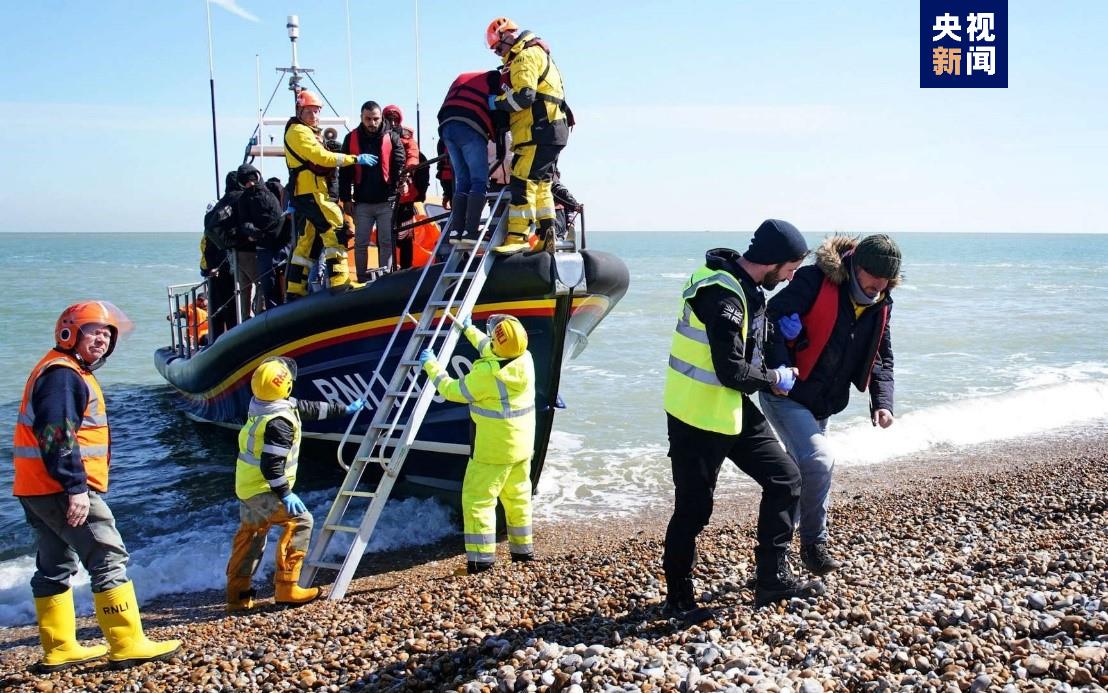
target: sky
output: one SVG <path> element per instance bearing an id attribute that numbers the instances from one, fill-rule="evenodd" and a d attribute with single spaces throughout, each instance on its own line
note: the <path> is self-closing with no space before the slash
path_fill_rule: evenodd
<path id="1" fill-rule="evenodd" d="M 809 231 L 1108 232 L 1108 196 L 1103 193 L 1108 146 L 1108 45 L 1102 38 L 1108 3 L 1086 0 L 1049 3 L 1009 0 L 1009 87 L 1005 89 L 919 89 L 919 2 L 765 0 L 504 2 L 425 0 L 419 4 L 418 90 L 416 2 L 351 0 L 212 0 L 211 11 L 220 172 L 238 166 L 257 117 L 259 85 L 264 101 L 278 82 L 274 68 L 291 62 L 285 15 L 300 15 L 300 66 L 316 68 L 315 80 L 344 116 L 367 99 L 398 104 L 413 127 L 418 94 L 423 152 L 433 156 L 437 109 L 450 82 L 460 72 L 493 68 L 499 60 L 484 46 L 484 29 L 492 18 L 505 13 L 549 42 L 578 122 L 561 157 L 563 180 L 586 207 L 590 231 L 752 230 L 765 217 L 783 218 Z M 130 231 L 197 232 L 214 193 L 206 0 L 102 1 L 41 0 L 5 6 L 1 43 L 10 55 L 0 107 L 9 117 L 0 142 L 10 161 L 0 188 L 5 212 L 0 231 Z M 282 82 L 269 115 L 288 116 L 292 100 Z M 280 159 L 262 164 L 265 175 L 287 176 Z M 347 6 L 353 46 L 347 50 Z"/>

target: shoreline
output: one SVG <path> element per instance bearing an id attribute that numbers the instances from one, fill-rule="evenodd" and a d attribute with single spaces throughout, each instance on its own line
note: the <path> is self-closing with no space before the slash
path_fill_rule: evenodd
<path id="1" fill-rule="evenodd" d="M 711 525 L 701 534 L 697 585 L 717 614 L 713 622 L 684 629 L 662 617 L 661 547 L 670 502 L 630 516 L 536 526 L 536 563 L 509 565 L 502 542 L 498 568 L 480 576 L 448 578 L 463 559 L 458 538 L 380 557 L 371 576 L 363 566 L 342 603 L 319 602 L 292 610 L 266 604 L 272 588 L 258 583 L 262 606 L 249 615 L 226 616 L 221 590 L 165 596 L 143 606 L 144 626 L 153 638 L 180 637 L 185 645 L 176 659 L 120 672 L 109 672 L 102 661 L 43 677 L 26 671 L 41 656 L 35 625 L 6 628 L 0 638 L 0 687 L 121 689 L 145 683 L 180 690 L 230 686 L 257 688 L 287 680 L 302 688 L 512 690 L 569 690 L 616 687 L 711 691 L 734 686 L 759 690 L 842 690 L 879 685 L 942 689 L 949 684 L 975 689 L 1108 687 L 1108 437 L 1097 431 L 1060 449 L 1059 439 L 1021 439 L 836 470 L 832 499 L 832 548 L 848 565 L 826 579 L 826 597 L 756 610 L 744 581 L 753 573 L 753 525 L 758 488 L 721 482 Z M 92 618 L 78 621 L 82 641 L 101 641 Z"/>

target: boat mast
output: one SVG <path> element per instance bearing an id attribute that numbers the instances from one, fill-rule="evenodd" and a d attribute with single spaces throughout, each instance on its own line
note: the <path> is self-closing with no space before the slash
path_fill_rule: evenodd
<path id="1" fill-rule="evenodd" d="M 415 26 L 416 78 L 415 82 L 416 90 L 416 142 L 421 144 L 420 121 L 420 88 L 421 84 L 420 41 L 419 0 L 414 0 L 415 10 Z"/>
<path id="2" fill-rule="evenodd" d="M 216 199 L 220 199 L 220 180 L 218 158 L 218 147 L 216 123 L 216 113 L 214 89 L 214 61 L 213 56 L 210 0 L 205 0 L 207 23 L 207 28 L 209 63 L 209 77 L 211 108 L 213 143 L 213 152 L 216 194 Z"/>
<path id="3" fill-rule="evenodd" d="M 292 59 L 290 67 L 286 68 L 277 68 L 277 72 L 290 74 L 289 81 L 289 90 L 293 92 L 295 109 L 295 96 L 304 88 L 300 83 L 303 75 L 307 75 L 315 70 L 299 67 L 297 41 L 299 37 L 299 20 L 298 15 L 288 15 L 286 26 L 291 45 Z"/>

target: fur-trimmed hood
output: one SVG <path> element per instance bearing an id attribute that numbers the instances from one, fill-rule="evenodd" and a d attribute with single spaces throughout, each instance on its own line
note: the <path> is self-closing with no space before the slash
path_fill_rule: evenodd
<path id="1" fill-rule="evenodd" d="M 859 243 L 860 237 L 835 234 L 824 239 L 815 252 L 815 264 L 834 284 L 843 285 L 849 277 L 847 260 Z M 886 294 L 901 283 L 902 275 L 897 276 L 889 280 Z"/>

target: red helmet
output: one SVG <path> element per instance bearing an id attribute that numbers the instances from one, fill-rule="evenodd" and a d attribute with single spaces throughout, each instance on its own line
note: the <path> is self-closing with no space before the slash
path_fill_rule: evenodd
<path id="1" fill-rule="evenodd" d="M 515 24 L 512 20 L 506 17 L 498 17 L 490 22 L 486 31 L 486 41 L 488 48 L 494 49 L 501 39 L 500 34 L 505 31 L 515 31 L 519 29 L 519 26 Z"/>
<path id="2" fill-rule="evenodd" d="M 323 108 L 323 103 L 315 93 L 305 89 L 298 92 L 296 96 L 296 108 L 298 109 L 310 106 Z"/>
<path id="3" fill-rule="evenodd" d="M 77 347 L 79 331 L 87 325 L 96 324 L 106 325 L 112 334 L 109 346 L 103 358 L 107 358 L 112 352 L 120 335 L 129 333 L 133 328 L 133 324 L 122 311 L 111 303 L 106 301 L 87 301 L 74 304 L 65 309 L 57 320 L 55 328 L 55 339 L 58 349 L 65 351 L 71 351 Z"/>

